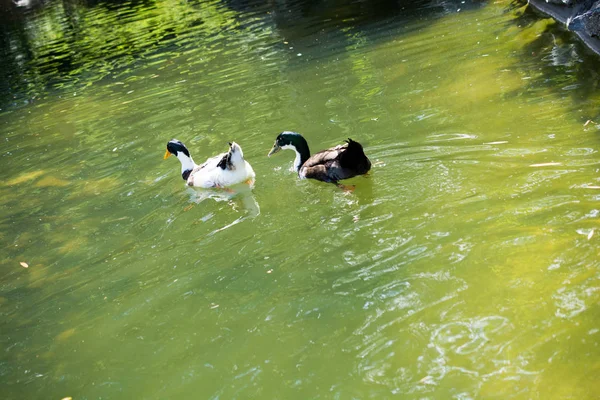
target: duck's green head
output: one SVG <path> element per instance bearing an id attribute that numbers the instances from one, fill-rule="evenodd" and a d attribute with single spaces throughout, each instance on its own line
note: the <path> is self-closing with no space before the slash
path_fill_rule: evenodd
<path id="1" fill-rule="evenodd" d="M 285 131 L 280 133 L 277 137 L 273 146 L 271 150 L 268 154 L 269 157 L 283 149 L 291 149 L 301 153 L 304 150 L 308 151 L 308 146 L 306 140 L 298 133 L 290 131 Z"/>
<path id="2" fill-rule="evenodd" d="M 298 133 L 290 131 L 284 131 L 278 135 L 272 148 L 268 155 L 269 157 L 283 149 L 288 149 L 292 150 L 297 154 L 292 168 L 297 172 L 310 156 L 309 146 L 303 136 Z"/>

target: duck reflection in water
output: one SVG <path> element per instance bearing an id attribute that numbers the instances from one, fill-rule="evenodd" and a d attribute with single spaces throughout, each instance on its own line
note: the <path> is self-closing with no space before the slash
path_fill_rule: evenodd
<path id="1" fill-rule="evenodd" d="M 232 222 L 210 233 L 213 234 L 229 228 L 247 219 L 253 219 L 260 215 L 260 207 L 252 191 L 254 185 L 238 184 L 225 189 L 206 189 L 189 187 L 188 192 L 190 196 L 190 201 L 192 204 L 188 207 L 190 208 L 207 200 L 211 199 L 217 202 L 225 202 L 235 211 L 243 214 Z"/>

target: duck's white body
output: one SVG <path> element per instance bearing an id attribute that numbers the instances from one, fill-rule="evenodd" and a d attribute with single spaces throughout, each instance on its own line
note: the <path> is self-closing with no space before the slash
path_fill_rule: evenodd
<path id="1" fill-rule="evenodd" d="M 249 163 L 242 159 L 241 161 L 233 163 L 233 168 L 229 169 L 222 169 L 219 165 L 223 158 L 227 156 L 227 152 L 208 159 L 201 165 L 194 168 L 187 180 L 187 184 L 190 186 L 207 188 L 218 187 L 225 187 L 248 181 L 253 181 L 255 177 L 255 173 Z"/>
<path id="2" fill-rule="evenodd" d="M 255 177 L 255 173 L 249 163 L 243 159 L 243 152 L 240 146 L 234 142 L 230 144 L 230 150 L 227 152 L 208 159 L 201 165 L 197 165 L 190 156 L 188 151 L 169 151 L 169 144 L 167 147 L 167 153 L 175 154 L 180 161 L 182 166 L 182 176 L 186 181 L 189 186 L 205 188 L 226 187 L 241 183 L 253 184 Z M 176 150 L 179 145 L 184 146 L 180 141 L 172 141 L 168 144 L 175 143 L 174 149 Z"/>

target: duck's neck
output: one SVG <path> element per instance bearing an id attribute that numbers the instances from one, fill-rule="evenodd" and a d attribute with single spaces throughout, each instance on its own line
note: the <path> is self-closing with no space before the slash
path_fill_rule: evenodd
<path id="1" fill-rule="evenodd" d="M 187 181 L 187 179 L 196 165 L 193 160 L 190 156 L 188 156 L 182 152 L 177 152 L 177 157 L 181 163 L 182 167 L 182 178 Z"/>
<path id="2" fill-rule="evenodd" d="M 282 148 L 289 148 L 295 151 L 296 155 L 293 166 L 294 171 L 298 172 L 300 168 L 310 157 L 310 153 L 308 145 L 305 140 L 301 143 L 298 143 L 294 145 L 285 146 Z"/>

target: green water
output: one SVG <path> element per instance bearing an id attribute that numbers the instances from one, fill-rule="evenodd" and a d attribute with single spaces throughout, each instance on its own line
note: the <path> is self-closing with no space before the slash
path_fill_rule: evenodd
<path id="1" fill-rule="evenodd" d="M 300 18 L 263 6 L 239 10 L 216 2 L 182 3 L 166 0 L 114 10 L 98 5 L 67 11 L 62 4 L 26 14 L 30 48 L 29 68 L 8 74 L 0 120 L 2 138 L 0 200 L 0 390 L 3 399 L 361 399 L 594 399 L 600 397 L 600 272 L 599 267 L 600 133 L 598 61 L 559 27 L 505 1 L 444 8 L 421 1 L 410 10 L 362 19 L 352 11 L 310 9 Z M 266 158 L 275 137 L 281 130 L 297 130 L 305 135 L 313 151 L 332 146 L 350 137 L 361 142 L 374 165 L 370 175 L 347 181 L 357 187 L 351 194 L 317 181 L 300 181 L 289 169 L 294 155 L 288 151 Z M 186 142 L 197 162 L 225 150 L 230 139 L 239 143 L 257 174 L 255 189 L 235 195 L 186 189 L 176 159 L 161 160 L 167 142 L 174 137 Z M 68 14 L 81 30 L 67 39 L 61 29 Z M 64 70 L 49 53 L 68 54 L 70 69 Z"/>

